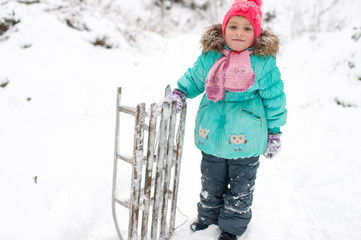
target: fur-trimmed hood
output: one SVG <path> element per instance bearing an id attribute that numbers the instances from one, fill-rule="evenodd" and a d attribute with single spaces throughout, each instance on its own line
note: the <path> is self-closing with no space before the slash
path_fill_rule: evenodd
<path id="1" fill-rule="evenodd" d="M 260 36 L 256 40 L 253 46 L 253 53 L 258 56 L 266 56 L 271 55 L 276 56 L 278 52 L 279 48 L 279 40 L 277 36 L 270 32 L 262 29 Z M 222 24 L 214 24 L 208 28 L 202 36 L 201 41 L 202 49 L 206 52 L 210 51 L 223 52 L 225 45 L 224 39 L 222 37 Z"/>

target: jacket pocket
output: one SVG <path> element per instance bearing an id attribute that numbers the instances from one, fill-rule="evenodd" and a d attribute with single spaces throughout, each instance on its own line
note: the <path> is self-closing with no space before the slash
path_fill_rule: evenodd
<path id="1" fill-rule="evenodd" d="M 244 108 L 242 108 L 241 111 L 242 112 L 246 115 L 253 119 L 254 119 L 260 122 L 260 125 L 263 126 L 263 124 L 264 120 L 262 116 L 256 112 L 252 110 Z"/>
<path id="2" fill-rule="evenodd" d="M 206 111 L 207 106 L 209 106 L 209 103 L 207 102 L 200 105 L 200 107 L 198 109 L 195 122 L 195 133 L 198 132 L 198 129 L 201 122 L 205 114 L 205 109 Z"/>

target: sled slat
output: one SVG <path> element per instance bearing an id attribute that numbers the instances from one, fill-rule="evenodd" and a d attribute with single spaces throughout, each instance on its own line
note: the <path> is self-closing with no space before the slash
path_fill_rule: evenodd
<path id="1" fill-rule="evenodd" d="M 176 209 L 179 184 L 180 171 L 182 154 L 183 149 L 184 135 L 185 129 L 186 111 L 187 107 L 186 103 L 185 103 L 182 109 L 180 116 L 179 124 L 177 132 L 176 143 L 175 159 L 174 164 L 175 164 L 174 169 L 173 190 L 171 196 L 171 207 L 169 232 L 169 236 L 171 236 L 174 230 L 175 226 Z"/>
<path id="2" fill-rule="evenodd" d="M 163 179 L 163 168 L 166 149 L 165 150 L 166 144 L 166 131 L 168 123 L 169 110 L 170 108 L 169 103 L 163 103 L 160 123 L 159 130 L 160 134 L 159 135 L 159 145 L 157 157 L 157 161 L 155 181 L 155 189 L 154 193 L 153 212 L 152 216 L 151 237 L 152 240 L 157 240 L 158 225 L 159 215 L 159 211 L 161 208 L 162 201 L 161 200 L 162 194 L 161 190 Z"/>
<path id="3" fill-rule="evenodd" d="M 162 224 L 160 230 L 160 238 L 163 239 L 167 236 L 166 227 L 167 229 L 167 214 L 168 208 L 169 192 L 169 188 L 171 175 L 171 171 L 173 156 L 173 149 L 175 132 L 176 118 L 176 104 L 178 104 L 174 101 L 171 106 L 171 112 L 168 129 L 169 129 L 168 134 L 168 138 L 167 147 L 168 151 L 166 156 L 164 170 L 165 170 L 164 174 L 163 189 L 163 201 L 161 211 L 161 220 Z"/>
<path id="4" fill-rule="evenodd" d="M 144 141 L 144 132 L 145 110 L 145 104 L 144 103 L 137 105 L 137 112 L 135 118 L 135 124 L 134 147 L 134 161 L 132 175 L 132 180 L 133 178 L 131 189 L 132 189 L 131 196 L 131 204 L 129 222 L 130 222 L 128 231 L 129 233 L 128 239 L 132 240 L 137 238 L 138 222 L 139 216 L 140 194 L 141 177 L 142 169 Z"/>
<path id="5" fill-rule="evenodd" d="M 156 112 L 157 108 L 156 104 L 152 104 L 151 106 L 151 110 L 149 122 L 149 128 L 147 157 L 145 177 L 145 183 L 144 190 L 142 188 L 141 191 L 144 191 L 144 209 L 143 213 L 142 226 L 141 238 L 142 240 L 146 240 L 147 238 L 148 226 L 149 210 L 151 201 L 151 196 L 150 198 L 151 193 L 152 181 L 153 169 L 154 157 L 154 153 L 155 149 L 154 149 L 156 133 L 157 114 Z"/>

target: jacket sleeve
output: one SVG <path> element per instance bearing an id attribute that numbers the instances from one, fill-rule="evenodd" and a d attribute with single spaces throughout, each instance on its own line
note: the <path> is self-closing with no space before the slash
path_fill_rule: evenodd
<path id="1" fill-rule="evenodd" d="M 207 56 L 207 54 L 206 53 L 202 53 L 198 58 L 191 69 L 190 67 L 181 78 L 180 78 L 177 83 L 179 91 L 180 90 L 186 94 L 187 98 L 193 98 L 204 92 L 205 88 L 205 80 L 207 76 L 208 71 L 206 68 L 205 64 Z"/>
<path id="2" fill-rule="evenodd" d="M 265 63 L 263 67 L 263 73 L 260 79 L 260 86 L 259 93 L 262 99 L 265 109 L 268 122 L 268 127 L 270 132 L 276 133 L 280 132 L 280 127 L 285 125 L 287 119 L 286 98 L 284 91 L 284 84 L 281 79 L 281 75 L 279 70 L 276 64 L 276 59 L 272 56 L 268 56 L 270 57 L 266 57 Z"/>

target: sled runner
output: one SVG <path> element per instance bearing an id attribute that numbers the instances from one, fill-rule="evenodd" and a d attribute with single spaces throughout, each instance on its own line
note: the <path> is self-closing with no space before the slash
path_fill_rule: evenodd
<path id="1" fill-rule="evenodd" d="M 180 113 L 176 113 L 176 102 L 168 103 L 163 103 L 160 112 L 155 103 L 151 104 L 149 111 L 146 111 L 146 103 L 140 103 L 134 108 L 121 105 L 121 93 L 122 89 L 118 88 L 117 96 L 115 140 L 113 178 L 112 201 L 112 210 L 113 218 L 118 236 L 122 240 L 123 238 L 119 228 L 120 225 L 124 226 L 124 220 L 117 218 L 117 206 L 122 206 L 129 209 L 128 234 L 128 240 L 144 239 L 169 239 L 175 228 L 175 223 L 178 187 L 184 136 L 186 112 L 186 104 L 185 102 Z M 120 117 L 120 113 L 130 114 L 135 117 L 133 157 L 126 157 L 119 153 L 122 147 L 119 140 L 122 136 L 120 132 L 121 121 Z M 132 172 L 130 196 L 129 200 L 123 200 L 116 197 L 117 186 L 121 184 L 117 182 L 118 168 L 118 161 L 124 161 L 132 165 Z M 171 92 L 168 85 L 166 91 L 166 95 Z"/>

